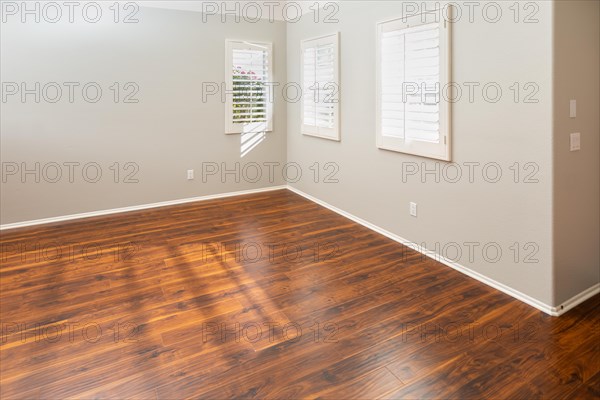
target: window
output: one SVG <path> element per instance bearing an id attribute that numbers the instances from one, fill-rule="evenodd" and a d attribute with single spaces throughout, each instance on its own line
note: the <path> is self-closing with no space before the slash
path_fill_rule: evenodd
<path id="1" fill-rule="evenodd" d="M 450 103 L 447 98 L 450 79 L 450 24 L 439 20 L 440 13 L 431 12 L 377 24 L 377 80 L 376 118 L 377 146 L 382 149 L 390 150 L 444 160 L 450 161 Z"/>
<path id="2" fill-rule="evenodd" d="M 339 33 L 308 40 L 301 41 L 302 61 L 301 59 L 302 79 L 301 132 L 307 135 L 336 140 L 340 140 L 339 126 Z"/>
<path id="3" fill-rule="evenodd" d="M 271 94 L 272 70 L 272 43 L 262 43 L 226 40 L 226 86 L 227 90 L 226 103 L 226 134 L 272 131 L 272 98 Z"/>

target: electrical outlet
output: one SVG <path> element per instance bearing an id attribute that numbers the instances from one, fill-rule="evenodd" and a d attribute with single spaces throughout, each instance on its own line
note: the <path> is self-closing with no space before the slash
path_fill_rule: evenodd
<path id="1" fill-rule="evenodd" d="M 413 202 L 410 202 L 409 205 L 409 212 L 411 216 L 417 217 L 417 204 Z"/>
<path id="2" fill-rule="evenodd" d="M 187 170 L 187 179 L 189 180 L 193 180 L 194 178 L 194 171 L 193 169 L 191 170 Z"/>
<path id="3" fill-rule="evenodd" d="M 576 100 L 570 100 L 570 118 L 576 118 L 577 112 Z"/>

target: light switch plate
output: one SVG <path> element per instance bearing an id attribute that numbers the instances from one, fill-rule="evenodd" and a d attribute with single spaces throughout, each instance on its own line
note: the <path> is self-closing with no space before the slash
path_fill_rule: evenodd
<path id="1" fill-rule="evenodd" d="M 580 150 L 581 147 L 580 134 L 579 132 L 575 133 L 571 133 L 570 136 L 570 151 L 576 151 Z"/>
<path id="2" fill-rule="evenodd" d="M 577 114 L 576 107 L 576 100 L 570 100 L 570 118 L 576 118 L 576 112 Z"/>

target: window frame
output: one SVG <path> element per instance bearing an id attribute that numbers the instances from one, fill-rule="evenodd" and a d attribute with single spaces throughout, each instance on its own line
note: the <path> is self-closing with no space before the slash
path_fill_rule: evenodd
<path id="1" fill-rule="evenodd" d="M 300 83 L 302 90 L 304 91 L 305 72 L 304 67 L 304 55 L 305 49 L 317 46 L 321 44 L 333 44 L 334 48 L 333 52 L 334 56 L 334 61 L 333 65 L 334 73 L 334 83 L 337 88 L 336 101 L 332 102 L 334 109 L 333 128 L 321 128 L 316 125 L 306 125 L 304 118 L 304 104 L 305 96 L 314 96 L 314 92 L 306 93 L 303 92 L 300 107 L 300 130 L 303 135 L 336 141 L 341 141 L 340 128 L 340 100 L 341 96 L 340 83 L 340 32 L 323 35 L 316 37 L 301 40 L 300 45 Z"/>
<path id="2" fill-rule="evenodd" d="M 238 134 L 247 133 L 243 131 L 244 124 L 233 123 L 233 52 L 235 49 L 248 50 L 254 50 L 257 48 L 266 48 L 268 63 L 265 90 L 267 120 L 266 123 L 266 129 L 262 130 L 252 131 L 250 132 L 271 132 L 273 129 L 273 111 L 274 101 L 272 89 L 273 75 L 274 71 L 273 62 L 273 43 L 259 41 L 247 40 L 225 39 L 225 134 Z"/>
<path id="3" fill-rule="evenodd" d="M 408 17 L 401 17 L 378 22 L 376 28 L 376 144 L 379 149 L 387 150 L 446 161 L 451 161 L 451 99 L 444 99 L 444 88 L 451 89 L 451 62 L 452 56 L 451 41 L 452 35 L 450 22 L 453 18 L 453 7 L 447 6 L 447 13 L 434 10 L 412 15 Z M 381 47 L 382 33 L 423 25 L 437 22 L 440 30 L 440 83 L 439 116 L 440 120 L 439 143 L 390 137 L 382 135 L 382 73 L 381 69 L 382 59 Z"/>

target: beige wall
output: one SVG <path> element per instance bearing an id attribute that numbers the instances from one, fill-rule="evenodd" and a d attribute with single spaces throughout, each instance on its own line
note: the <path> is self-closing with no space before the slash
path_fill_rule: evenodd
<path id="1" fill-rule="evenodd" d="M 74 103 L 69 103 L 67 93 L 57 104 L 41 100 L 38 105 L 31 94 L 23 104 L 18 96 L 11 96 L 1 107 L 1 158 L 4 163 L 24 163 L 32 170 L 39 161 L 41 170 L 50 163 L 78 162 L 73 183 L 69 182 L 68 167 L 63 167 L 63 178 L 54 184 L 55 170 L 50 166 L 37 184 L 34 175 L 27 175 L 23 184 L 19 175 L 9 175 L 1 187 L 1 223 L 5 224 L 29 220 L 278 185 L 284 183 L 280 173 L 271 181 L 266 172 L 257 183 L 231 176 L 210 176 L 203 184 L 201 174 L 203 162 L 226 163 L 225 168 L 234 169 L 237 162 L 242 168 L 250 163 L 284 163 L 286 140 L 286 106 L 280 99 L 276 102 L 273 132 L 246 156 L 241 158 L 241 135 L 224 135 L 224 107 L 218 96 L 211 97 L 209 102 L 202 103 L 202 83 L 224 81 L 225 38 L 240 38 L 274 42 L 274 74 L 276 80 L 285 81 L 286 67 L 285 40 L 285 22 L 221 23 L 219 16 L 203 21 L 201 13 L 141 7 L 136 17 L 140 23 L 114 24 L 107 2 L 104 6 L 103 18 L 96 24 L 86 23 L 78 13 L 73 25 L 65 18 L 55 25 L 46 21 L 21 23 L 18 14 L 1 25 L 1 82 L 27 82 L 31 89 L 35 83 L 98 82 L 103 90 L 103 97 L 96 103 L 89 103 L 81 97 L 81 85 L 75 92 Z M 114 83 L 134 82 L 139 84 L 138 104 L 114 103 L 110 86 Z M 140 183 L 123 183 L 127 174 L 134 170 L 124 168 L 127 162 L 137 163 L 139 170 L 135 176 Z M 100 165 L 103 177 L 95 184 L 95 169 L 91 166 L 85 179 L 82 175 L 82 166 L 94 162 Z M 111 166 L 119 161 L 121 172 L 115 184 Z M 195 169 L 195 180 L 187 181 L 187 169 Z"/>
<path id="2" fill-rule="evenodd" d="M 552 106 L 552 5 L 547 2 L 539 2 L 538 23 L 515 23 L 509 7 L 512 2 L 501 2 L 503 15 L 498 23 L 486 22 L 479 10 L 472 22 L 464 15 L 454 28 L 453 49 L 453 80 L 459 83 L 476 82 L 481 84 L 472 103 L 465 97 L 453 106 L 453 162 L 463 170 L 463 179 L 451 184 L 452 177 L 435 182 L 435 176 L 402 178 L 402 170 L 417 165 L 420 170 L 445 167 L 444 163 L 404 154 L 380 150 L 375 147 L 375 22 L 402 16 L 402 2 L 341 2 L 337 24 L 315 24 L 309 20 L 287 25 L 288 80 L 300 80 L 299 58 L 300 40 L 337 31 L 341 34 L 341 143 L 300 135 L 300 105 L 288 104 L 288 161 L 306 160 L 322 163 L 333 162 L 339 166 L 339 183 L 315 183 L 311 174 L 292 186 L 413 242 L 441 252 L 460 264 L 547 304 L 552 304 L 552 172 L 551 168 Z M 478 170 L 472 182 L 468 179 L 468 163 L 480 163 L 480 168 L 493 161 L 501 167 L 502 177 L 498 183 L 489 183 Z M 503 96 L 496 104 L 483 99 L 481 87 L 495 81 L 503 90 Z M 534 96 L 538 103 L 525 103 L 523 85 L 532 81 L 540 91 Z M 510 86 L 516 82 L 521 86 L 520 100 L 515 104 Z M 419 215 L 415 218 L 409 215 L 409 202 L 417 202 Z M 535 170 L 536 183 L 526 183 L 526 175 Z M 515 183 L 512 167 L 519 162 L 520 175 Z M 496 262 L 492 249 L 500 247 L 503 256 Z M 520 248 L 515 261 L 514 243 Z M 469 255 L 469 248 L 475 248 L 473 256 Z M 490 253 L 483 255 L 485 245 Z M 494 178 L 490 168 L 489 181 Z M 528 162 L 532 168 L 523 168 Z"/>
<path id="3" fill-rule="evenodd" d="M 553 116 L 554 128 L 553 144 L 554 168 L 554 193 L 553 197 L 555 304 L 560 304 L 566 300 L 600 282 L 600 139 L 600 98 L 600 29 L 600 1 L 559 1 L 555 3 L 554 34 L 554 112 Z M 574 152 L 569 151 L 569 135 L 573 132 L 581 132 L 581 150 Z M 569 102 L 572 98 L 577 100 L 577 118 L 569 118 Z"/>

